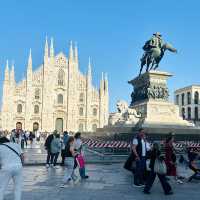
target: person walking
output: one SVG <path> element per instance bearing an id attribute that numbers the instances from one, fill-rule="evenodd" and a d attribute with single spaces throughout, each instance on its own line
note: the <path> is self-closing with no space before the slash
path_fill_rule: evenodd
<path id="1" fill-rule="evenodd" d="M 11 133 L 10 140 L 11 142 L 15 143 L 20 144 L 22 149 L 24 148 L 24 139 L 25 141 L 24 134 L 25 136 L 23 129 L 22 131 L 22 126 L 21 122 L 17 122 L 16 125 L 16 129 L 13 129 Z"/>
<path id="2" fill-rule="evenodd" d="M 180 184 L 184 183 L 179 179 L 178 180 L 177 171 L 177 167 L 176 160 L 177 162 L 176 154 L 174 146 L 174 133 L 169 133 L 168 137 L 166 138 L 165 147 L 165 161 L 167 168 L 167 176 L 172 176 L 174 177 L 176 182 Z"/>
<path id="3" fill-rule="evenodd" d="M 133 139 L 132 148 L 134 159 L 136 163 L 136 166 L 134 176 L 134 186 L 137 187 L 141 187 L 144 185 L 145 179 L 144 174 L 145 176 L 146 166 L 146 158 L 147 152 L 149 149 L 149 143 L 147 143 L 144 129 L 142 128 L 140 128 L 138 133 L 136 137 L 136 138 Z"/>
<path id="4" fill-rule="evenodd" d="M 61 144 L 60 135 L 57 133 L 53 139 L 51 143 L 51 151 L 50 149 L 51 153 L 51 166 L 55 168 L 56 168 L 57 162 L 58 157 L 61 150 Z"/>
<path id="5" fill-rule="evenodd" d="M 31 131 L 30 131 L 29 135 L 30 145 L 32 149 L 33 147 L 33 143 L 35 138 L 35 134 Z"/>
<path id="6" fill-rule="evenodd" d="M 163 163 L 165 166 L 164 157 L 165 156 L 161 156 L 161 152 L 158 143 L 154 143 L 153 146 L 153 148 L 150 155 L 150 162 L 149 167 L 151 170 L 143 191 L 146 194 L 150 194 L 150 190 L 152 187 L 156 177 L 157 175 L 159 179 L 163 189 L 165 193 L 165 195 L 169 195 L 173 194 L 172 189 L 170 185 L 167 181 L 166 177 L 166 173 L 159 173 L 155 172 L 154 167 L 155 169 L 155 165 L 156 159 L 159 162 Z"/>
<path id="7" fill-rule="evenodd" d="M 46 167 L 49 168 L 50 166 L 50 160 L 52 155 L 51 152 L 51 144 L 54 138 L 57 133 L 56 129 L 53 133 L 54 134 L 50 134 L 47 138 L 44 145 L 47 152 Z"/>
<path id="8" fill-rule="evenodd" d="M 77 154 L 74 149 L 74 137 L 72 136 L 70 136 L 66 144 L 65 151 L 65 171 L 63 181 L 63 185 L 62 183 L 61 187 L 65 187 L 68 186 L 68 183 L 76 183 L 78 179 L 77 178 L 74 174 L 74 159 Z"/>
<path id="9" fill-rule="evenodd" d="M 0 140 L 0 200 L 3 200 L 5 192 L 11 179 L 13 180 L 14 184 L 14 200 L 21 200 L 22 182 L 22 169 L 23 155 L 20 144 L 15 143 L 11 142 L 5 137 L 1 137 Z"/>
<path id="10" fill-rule="evenodd" d="M 85 163 L 82 147 L 81 132 L 77 132 L 74 137 L 75 138 L 74 145 L 75 150 L 78 154 L 75 158 L 75 168 L 78 167 L 79 167 L 79 173 L 82 179 L 88 179 L 89 177 L 90 176 L 86 175 L 85 168 Z"/>
<path id="11" fill-rule="evenodd" d="M 65 147 L 68 140 L 69 136 L 67 131 L 64 131 L 63 134 L 62 145 L 61 158 L 62 156 L 61 166 L 64 166 L 65 154 L 64 156 L 65 152 Z"/>

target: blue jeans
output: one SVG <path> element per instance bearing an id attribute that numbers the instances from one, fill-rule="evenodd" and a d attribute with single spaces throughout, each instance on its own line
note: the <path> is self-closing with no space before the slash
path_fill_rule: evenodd
<path id="1" fill-rule="evenodd" d="M 144 184 L 144 178 L 146 167 L 146 159 L 145 157 L 141 157 L 140 160 L 136 161 L 136 167 L 134 177 L 134 184 L 138 185 L 139 184 Z"/>
<path id="2" fill-rule="evenodd" d="M 86 174 L 85 173 L 85 167 L 81 168 L 79 168 L 79 171 L 81 178 L 85 178 Z"/>

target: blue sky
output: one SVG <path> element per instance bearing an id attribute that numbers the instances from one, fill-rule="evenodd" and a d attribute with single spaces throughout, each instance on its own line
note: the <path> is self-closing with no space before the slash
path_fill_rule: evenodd
<path id="1" fill-rule="evenodd" d="M 160 65 L 160 70 L 171 72 L 174 76 L 169 81 L 169 88 L 172 96 L 174 89 L 192 84 L 200 84 L 200 1 L 196 0 L 182 0 L 178 1 L 170 0 L 165 1 L 155 0 L 57 0 L 34 0 L 30 1 L 24 0 L 9 0 L 0 2 L 0 25 L 1 29 L 0 34 L 0 91 L 2 95 L 2 84 L 6 59 L 14 60 L 15 64 L 16 81 L 20 81 L 25 73 L 28 58 L 29 48 L 32 48 L 33 68 L 35 68 L 42 63 L 45 36 L 54 37 L 56 52 L 62 51 L 68 54 L 68 45 L 70 40 L 77 41 L 79 48 L 80 67 L 81 71 L 85 72 L 87 68 L 88 58 L 91 55 L 93 67 L 93 83 L 98 86 L 102 71 L 108 73 L 109 80 L 110 100 L 110 111 L 115 111 L 115 104 L 118 99 L 124 99 L 130 102 L 130 94 L 133 88 L 126 82 L 138 75 L 139 67 L 139 60 L 143 53 L 142 48 L 145 41 L 151 37 L 152 33 L 158 31 L 162 33 L 164 40 L 174 45 L 178 50 L 178 54 L 167 53 Z"/>

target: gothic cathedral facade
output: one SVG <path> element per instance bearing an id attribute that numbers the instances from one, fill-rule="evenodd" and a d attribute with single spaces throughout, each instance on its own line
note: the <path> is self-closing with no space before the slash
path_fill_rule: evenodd
<path id="1" fill-rule="evenodd" d="M 1 115 L 1 127 L 5 130 L 12 130 L 15 126 L 17 122 L 21 123 L 24 130 L 32 130 L 35 128 L 44 131 L 50 132 L 56 129 L 59 131 L 67 130 L 68 131 L 82 131 L 91 132 L 108 124 L 109 106 L 109 102 L 108 83 L 107 76 L 102 76 L 100 83 L 100 88 L 96 89 L 92 84 L 92 79 L 91 64 L 89 59 L 88 69 L 86 76 L 79 71 L 79 63 L 77 46 L 73 47 L 72 41 L 70 45 L 68 58 L 61 52 L 55 56 L 54 53 L 53 39 L 51 39 L 50 49 L 46 38 L 43 64 L 33 71 L 32 68 L 32 62 L 31 49 L 29 55 L 27 68 L 26 79 L 25 79 L 18 83 L 15 82 L 14 66 L 12 65 L 11 70 L 9 70 L 8 60 L 5 70 L 5 74 L 3 86 L 3 91 Z"/>

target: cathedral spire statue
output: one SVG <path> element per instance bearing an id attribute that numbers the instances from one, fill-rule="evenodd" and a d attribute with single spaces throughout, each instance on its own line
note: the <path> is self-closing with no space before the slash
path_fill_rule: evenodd
<path id="1" fill-rule="evenodd" d="M 106 92 L 108 89 L 108 77 L 106 72 L 105 74 L 104 80 L 105 88 Z"/>
<path id="2" fill-rule="evenodd" d="M 5 81 L 9 81 L 9 63 L 7 59 L 6 63 L 5 74 Z"/>
<path id="3" fill-rule="evenodd" d="M 13 60 L 10 74 L 10 78 L 11 84 L 15 85 L 13 84 L 15 84 L 15 73 L 14 66 L 14 62 Z"/>
<path id="4" fill-rule="evenodd" d="M 51 38 L 50 51 L 50 57 L 54 57 L 54 46 L 53 41 L 54 43 L 53 37 Z"/>
<path id="5" fill-rule="evenodd" d="M 78 49 L 77 42 L 75 43 L 74 54 L 74 59 L 76 64 L 78 65 L 79 62 L 78 57 Z"/>
<path id="6" fill-rule="evenodd" d="M 47 35 L 46 37 L 45 44 L 44 57 L 47 58 L 48 58 L 49 54 L 48 41 Z"/>
<path id="7" fill-rule="evenodd" d="M 69 55 L 69 61 L 73 62 L 74 60 L 73 46 L 72 40 L 71 42 L 70 40 L 70 44 Z"/>
<path id="8" fill-rule="evenodd" d="M 27 82 L 31 82 L 32 80 L 32 56 L 31 49 L 30 49 L 28 61 L 27 72 Z"/>
<path id="9" fill-rule="evenodd" d="M 87 76 L 91 76 L 90 77 L 92 76 L 92 72 L 91 67 L 92 69 L 91 64 L 91 58 L 89 57 L 88 65 L 88 69 Z"/>
<path id="10" fill-rule="evenodd" d="M 32 57 L 31 48 L 30 48 L 28 62 L 28 69 L 32 71 Z"/>

